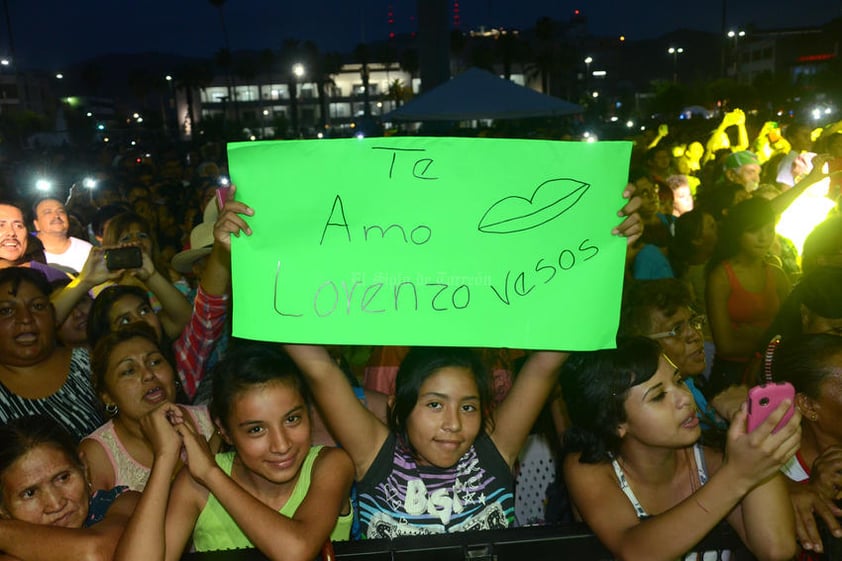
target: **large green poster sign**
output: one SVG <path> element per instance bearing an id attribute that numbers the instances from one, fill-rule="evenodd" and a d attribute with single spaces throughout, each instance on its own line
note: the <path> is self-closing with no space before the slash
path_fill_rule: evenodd
<path id="1" fill-rule="evenodd" d="M 334 344 L 435 345 L 540 349 L 593 349 L 613 346 L 619 313 L 626 241 L 610 233 L 618 223 L 631 146 L 625 142 L 591 143 L 494 139 L 398 137 L 388 138 L 233 143 L 228 148 L 232 181 L 237 185 L 237 198 L 254 207 L 255 215 L 248 220 L 255 234 L 233 239 L 234 335 L 261 340 Z"/>

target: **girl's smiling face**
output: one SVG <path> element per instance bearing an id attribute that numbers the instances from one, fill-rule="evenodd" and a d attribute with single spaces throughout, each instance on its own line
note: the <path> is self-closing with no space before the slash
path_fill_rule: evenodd
<path id="1" fill-rule="evenodd" d="M 406 421 L 408 439 L 416 454 L 419 464 L 445 468 L 455 465 L 473 444 L 481 429 L 482 421 L 480 398 L 475 378 L 470 369 L 463 367 L 445 367 L 436 371 L 424 380 L 419 390 L 416 404 Z"/>
<path id="2" fill-rule="evenodd" d="M 648 380 L 631 388 L 625 401 L 626 421 L 618 427 L 620 437 L 624 440 L 623 446 L 632 441 L 648 446 L 674 448 L 686 447 L 693 444 L 701 436 L 701 432 L 694 402 L 692 396 L 682 380 L 679 370 L 662 354 L 656 373 Z"/>
<path id="3" fill-rule="evenodd" d="M 5 471 L 0 479 L 2 486 L 2 506 L 0 512 L 5 517 L 34 524 L 58 526 L 69 528 L 81 528 L 87 516 L 89 504 L 89 489 L 82 470 L 78 464 L 68 457 L 66 452 L 51 444 L 41 444 L 30 450 L 16 461 Z"/>
<path id="4" fill-rule="evenodd" d="M 253 385 L 231 398 L 231 405 L 227 420 L 227 428 L 220 427 L 226 440 L 236 448 L 239 460 L 247 472 L 247 477 L 255 476 L 264 482 L 279 485 L 296 482 L 303 462 L 311 447 L 310 421 L 306 403 L 300 392 L 293 386 L 282 381 L 271 381 L 266 383 Z"/>

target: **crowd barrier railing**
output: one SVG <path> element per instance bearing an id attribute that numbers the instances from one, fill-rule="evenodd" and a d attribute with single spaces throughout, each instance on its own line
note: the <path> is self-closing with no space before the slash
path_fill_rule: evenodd
<path id="1" fill-rule="evenodd" d="M 384 539 L 333 543 L 335 561 L 611 561 L 612 556 L 587 527 L 581 524 L 560 526 L 542 526 L 424 536 L 405 536 L 390 540 Z M 721 524 L 706 536 L 694 550 L 709 552 L 731 551 L 730 561 L 755 561 L 736 533 L 726 524 Z M 185 554 L 181 561 L 266 561 L 266 557 L 254 549 Z M 709 554 L 704 556 L 704 561 L 712 560 Z"/>

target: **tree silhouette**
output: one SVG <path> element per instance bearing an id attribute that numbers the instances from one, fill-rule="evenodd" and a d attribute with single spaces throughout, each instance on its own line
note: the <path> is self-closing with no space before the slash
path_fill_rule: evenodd
<path id="1" fill-rule="evenodd" d="M 175 69 L 175 89 L 184 91 L 187 108 L 187 114 L 183 126 L 183 132 L 190 131 L 191 137 L 195 139 L 197 123 L 194 120 L 194 102 L 193 93 L 197 90 L 203 90 L 211 83 L 214 74 L 212 68 L 207 62 L 201 61 L 192 61 L 181 65 Z"/>
<path id="2" fill-rule="evenodd" d="M 229 102 L 233 103 L 235 116 L 235 120 L 239 123 L 239 107 L 232 79 L 232 54 L 227 27 L 224 14 L 224 6 L 227 0 L 208 0 L 211 5 L 217 8 L 219 14 L 224 46 L 216 55 L 217 64 L 225 71 Z M 222 117 L 226 117 L 225 112 Z"/>
<path id="3" fill-rule="evenodd" d="M 300 127 L 298 111 L 298 79 L 293 72 L 293 66 L 301 61 L 302 53 L 302 46 L 300 40 L 296 39 L 285 39 L 283 42 L 280 56 L 281 66 L 281 73 L 288 88 L 290 103 L 289 119 L 293 136 L 297 138 L 300 132 Z"/>
<path id="4" fill-rule="evenodd" d="M 371 116 L 371 107 L 369 89 L 369 81 L 370 75 L 369 71 L 370 55 L 370 50 L 367 44 L 360 43 L 355 48 L 353 53 L 355 61 L 361 64 L 361 70 L 360 70 L 363 88 L 363 99 L 364 115 L 367 119 Z"/>

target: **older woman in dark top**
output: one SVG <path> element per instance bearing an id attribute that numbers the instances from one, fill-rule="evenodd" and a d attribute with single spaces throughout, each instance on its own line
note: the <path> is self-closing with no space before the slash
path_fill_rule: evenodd
<path id="1" fill-rule="evenodd" d="M 41 416 L 22 418 L 0 427 L 0 551 L 21 561 L 76 561 L 80 559 L 110 559 L 140 495 L 120 488 L 92 494 L 82 466 L 76 454 L 72 437 L 51 419 Z"/>

